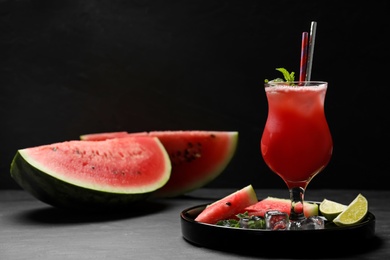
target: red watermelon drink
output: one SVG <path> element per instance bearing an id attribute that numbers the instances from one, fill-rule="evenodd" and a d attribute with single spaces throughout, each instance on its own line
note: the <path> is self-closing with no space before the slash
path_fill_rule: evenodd
<path id="1" fill-rule="evenodd" d="M 261 149 L 262 155 L 267 165 L 277 174 L 282 178 L 289 188 L 292 201 L 290 220 L 302 222 L 305 218 L 300 206 L 295 211 L 295 205 L 303 202 L 305 190 L 311 179 L 320 172 L 328 163 L 332 154 L 333 144 L 331 134 L 325 117 L 324 108 L 324 104 L 327 87 L 327 82 L 279 82 L 271 81 L 265 84 L 265 90 L 268 103 L 268 115 L 261 141 Z"/>

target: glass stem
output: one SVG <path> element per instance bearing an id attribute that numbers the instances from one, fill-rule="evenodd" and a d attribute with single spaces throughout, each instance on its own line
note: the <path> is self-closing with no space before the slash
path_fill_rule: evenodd
<path id="1" fill-rule="evenodd" d="M 301 187 L 294 187 L 289 190 L 290 192 L 291 205 L 290 220 L 293 221 L 300 221 L 304 219 L 305 218 L 303 208 L 304 197 L 305 189 Z M 302 206 L 301 208 L 296 206 L 299 204 L 303 205 Z"/>

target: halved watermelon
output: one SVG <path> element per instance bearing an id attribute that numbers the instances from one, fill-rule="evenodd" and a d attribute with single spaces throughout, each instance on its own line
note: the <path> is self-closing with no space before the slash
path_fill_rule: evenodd
<path id="1" fill-rule="evenodd" d="M 228 219 L 232 216 L 234 216 L 245 211 L 242 211 L 247 207 L 254 204 L 258 201 L 257 196 L 251 184 L 245 187 L 235 192 L 230 194 L 223 198 L 208 205 L 195 219 L 195 221 L 210 224 L 216 224 L 220 220 Z"/>
<path id="2" fill-rule="evenodd" d="M 209 183 L 221 174 L 225 169 L 231 160 L 236 150 L 238 141 L 238 132 L 232 131 L 159 131 L 145 132 L 129 133 L 129 135 L 147 135 L 157 137 L 168 152 L 172 165 L 172 169 L 171 176 L 167 184 L 153 193 L 152 197 L 173 197 L 181 195 L 201 187 Z M 87 134 L 80 136 L 81 140 L 98 140 L 107 139 L 115 137 L 124 137 L 123 132 L 109 132 L 101 133 Z"/>
<path id="3" fill-rule="evenodd" d="M 109 208 L 124 208 L 137 201 L 147 198 L 151 193 L 165 185 L 170 176 L 171 170 L 170 160 L 165 149 L 158 138 L 146 136 L 128 137 L 113 139 L 102 141 L 71 141 L 40 146 L 18 150 L 11 164 L 10 174 L 20 186 L 40 200 L 46 203 L 63 208 L 95 210 L 101 210 Z"/>
<path id="4" fill-rule="evenodd" d="M 277 210 L 288 214 L 289 216 L 291 209 L 291 203 L 289 199 L 278 198 L 272 197 L 268 197 L 260 201 L 255 204 L 249 206 L 244 209 L 244 212 L 247 211 L 249 215 L 253 215 L 261 217 L 264 217 L 265 213 L 270 210 Z M 304 202 L 303 212 L 306 217 L 318 215 L 318 205 L 314 203 Z M 295 209 L 299 212 L 302 212 L 302 204 L 297 204 Z"/>

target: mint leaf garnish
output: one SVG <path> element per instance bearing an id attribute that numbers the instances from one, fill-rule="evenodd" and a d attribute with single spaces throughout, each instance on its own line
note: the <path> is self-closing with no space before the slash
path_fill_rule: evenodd
<path id="1" fill-rule="evenodd" d="M 295 77 L 295 73 L 293 72 L 289 73 L 285 68 L 277 68 L 275 69 L 281 72 L 282 72 L 283 75 L 285 80 L 288 82 L 293 82 Z"/>
<path id="2" fill-rule="evenodd" d="M 276 70 L 282 73 L 284 78 L 285 79 L 279 78 L 277 78 L 271 81 L 275 82 L 293 82 L 295 79 L 295 73 L 293 72 L 289 72 L 284 68 L 276 68 Z M 267 80 L 266 78 L 265 83 L 269 82 L 268 78 Z"/>

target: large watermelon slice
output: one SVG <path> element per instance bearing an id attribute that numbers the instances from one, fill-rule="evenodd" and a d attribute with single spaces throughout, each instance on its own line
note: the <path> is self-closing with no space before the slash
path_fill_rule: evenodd
<path id="1" fill-rule="evenodd" d="M 291 203 L 289 199 L 278 198 L 272 197 L 268 197 L 262 200 L 261 200 L 255 204 L 249 206 L 244 209 L 244 212 L 247 211 L 249 215 L 253 215 L 261 217 L 264 217 L 265 213 L 270 210 L 277 210 L 288 214 L 289 216 L 291 209 Z M 304 202 L 303 212 L 306 217 L 318 215 L 318 204 L 308 202 Z M 302 212 L 302 204 L 297 204 L 296 210 Z"/>
<path id="2" fill-rule="evenodd" d="M 234 216 L 245 211 L 242 211 L 247 207 L 254 204 L 258 201 L 257 196 L 251 184 L 245 187 L 235 192 L 230 194 L 225 197 L 210 204 L 195 218 L 195 222 L 196 221 L 209 224 L 216 224 L 220 220 L 228 219 L 232 216 Z"/>
<path id="3" fill-rule="evenodd" d="M 102 141 L 71 141 L 40 146 L 18 150 L 11 164 L 10 174 L 20 186 L 42 201 L 49 204 L 63 208 L 95 210 L 101 210 L 109 208 L 115 208 L 122 209 L 137 201 L 147 198 L 151 193 L 165 185 L 170 176 L 171 170 L 170 160 L 165 149 L 158 138 L 146 136 L 128 137 L 113 139 Z"/>
<path id="4" fill-rule="evenodd" d="M 160 138 L 159 139 L 164 146 L 168 153 L 172 164 L 172 169 L 171 176 L 167 184 L 153 193 L 152 197 L 173 197 L 181 195 L 201 187 L 209 183 L 221 174 L 231 160 L 236 150 L 238 141 L 238 132 L 234 131 L 189 131 L 157 131 L 147 132 L 127 133 L 130 135 L 147 135 Z M 125 136 L 123 132 L 109 132 L 105 133 L 99 133 L 87 134 L 80 136 L 81 140 L 99 140 Z"/>

